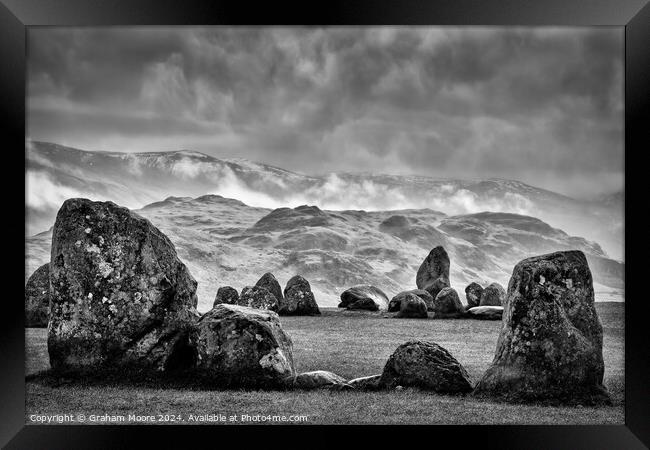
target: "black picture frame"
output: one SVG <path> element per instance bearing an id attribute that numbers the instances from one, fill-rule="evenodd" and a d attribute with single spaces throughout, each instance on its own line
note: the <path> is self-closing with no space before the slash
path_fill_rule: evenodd
<path id="1" fill-rule="evenodd" d="M 625 27 L 625 252 L 626 266 L 625 343 L 625 426 L 462 426 L 414 427 L 398 431 L 386 426 L 375 426 L 363 435 L 381 439 L 397 433 L 403 437 L 419 434 L 432 442 L 441 442 L 444 435 L 452 436 L 455 448 L 474 443 L 484 448 L 636 449 L 650 447 L 650 340 L 646 325 L 650 310 L 648 298 L 640 295 L 642 281 L 633 275 L 637 267 L 642 271 L 647 237 L 638 230 L 647 227 L 642 219 L 634 220 L 633 212 L 647 210 L 644 155 L 648 150 L 647 112 L 650 99 L 650 5 L 647 0 L 420 0 L 395 1 L 359 0 L 293 3 L 202 0 L 0 0 L 0 122 L 2 129 L 4 172 L 2 179 L 6 215 L 4 220 L 5 286 L 12 286 L 2 303 L 0 352 L 2 356 L 0 442 L 6 448 L 130 448 L 136 438 L 159 448 L 188 446 L 188 436 L 204 438 L 214 446 L 242 436 L 242 428 L 178 426 L 25 426 L 24 315 L 19 279 L 23 279 L 20 251 L 24 251 L 24 224 L 20 217 L 22 202 L 18 168 L 25 160 L 25 119 L 26 27 L 42 26 L 177 25 L 261 25 L 527 25 L 616 26 Z M 327 426 L 293 427 L 286 437 L 308 445 L 341 439 L 342 435 Z M 358 430 L 348 426 L 345 431 Z"/>

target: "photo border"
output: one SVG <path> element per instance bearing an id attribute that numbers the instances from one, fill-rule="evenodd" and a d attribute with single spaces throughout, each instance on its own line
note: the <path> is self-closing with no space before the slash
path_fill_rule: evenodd
<path id="1" fill-rule="evenodd" d="M 26 27 L 47 26 L 174 25 L 493 25 L 617 26 L 625 28 L 625 279 L 634 281 L 625 285 L 625 359 L 625 426 L 520 425 L 406 426 L 396 431 L 394 425 L 293 427 L 287 435 L 294 442 L 323 444 L 344 438 L 340 431 L 361 431 L 374 439 L 393 437 L 422 436 L 430 442 L 443 442 L 442 437 L 452 437 L 455 447 L 475 443 L 485 449 L 500 448 L 634 449 L 650 447 L 650 341 L 647 322 L 650 316 L 647 288 L 641 296 L 639 279 L 629 267 L 647 267 L 647 257 L 641 261 L 648 239 L 647 222 L 633 217 L 647 211 L 647 170 L 642 157 L 648 152 L 650 87 L 650 7 L 648 0 L 475 0 L 398 1 L 382 0 L 306 2 L 264 2 L 189 0 L 0 0 L 0 120 L 3 132 L 5 171 L 2 180 L 7 217 L 4 222 L 6 262 L 24 259 L 24 221 L 9 219 L 26 208 L 20 195 L 19 164 L 25 164 Z M 0 445 L 10 448 L 123 448 L 138 440 L 160 448 L 188 445 L 190 436 L 218 444 L 242 437 L 237 427 L 173 426 L 25 425 L 24 304 L 19 300 L 18 283 L 12 281 L 24 276 L 24 266 L 9 263 L 3 273 L 12 288 L 3 305 L 0 350 L 3 360 L 0 386 Z M 259 431 L 268 436 L 270 428 L 254 426 L 245 429 Z"/>

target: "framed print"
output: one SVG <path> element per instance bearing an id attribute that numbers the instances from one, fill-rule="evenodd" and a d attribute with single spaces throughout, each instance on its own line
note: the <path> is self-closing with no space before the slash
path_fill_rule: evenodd
<path id="1" fill-rule="evenodd" d="M 140 437 L 153 446 L 183 446 L 187 435 L 240 437 L 243 430 L 322 439 L 344 432 L 447 434 L 463 446 L 479 443 L 490 448 L 647 448 L 650 442 L 646 302 L 638 294 L 642 278 L 628 275 L 640 264 L 643 220 L 632 217 L 644 205 L 643 164 L 648 88 L 650 6 L 644 1 L 529 1 L 333 2 L 306 7 L 287 4 L 256 6 L 231 2 L 2 1 L 2 87 L 8 176 L 22 163 L 24 180 L 5 176 L 9 254 L 23 252 L 24 303 L 10 295 L 5 303 L 2 442 L 8 448 L 129 448 Z M 8 264 L 7 279 L 19 289 L 17 264 Z M 24 229 L 13 215 L 24 210 Z"/>

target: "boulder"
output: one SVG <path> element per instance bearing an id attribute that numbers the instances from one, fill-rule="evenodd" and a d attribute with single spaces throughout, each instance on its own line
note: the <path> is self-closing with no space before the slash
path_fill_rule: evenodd
<path id="1" fill-rule="evenodd" d="M 238 305 L 243 306 L 260 309 L 264 309 L 272 311 L 278 311 L 279 307 L 279 302 L 276 296 L 274 295 L 264 287 L 256 286 L 245 286 L 242 291 L 238 301 Z"/>
<path id="2" fill-rule="evenodd" d="M 293 378 L 293 387 L 297 389 L 310 390 L 323 388 L 330 389 L 352 389 L 347 383 L 345 379 L 338 375 L 328 371 L 318 371 L 307 372 L 299 374 Z"/>
<path id="3" fill-rule="evenodd" d="M 199 316 L 195 308 L 197 304 L 197 283 L 177 256 L 174 246 L 170 240 L 147 220 L 125 208 L 110 202 L 95 202 L 85 199 L 70 199 L 65 201 L 58 212 L 52 233 L 50 273 L 50 322 L 48 328 L 48 350 L 52 368 L 73 371 L 96 371 L 130 367 L 139 370 L 159 370 L 170 369 L 186 351 L 188 332 Z"/>
<path id="4" fill-rule="evenodd" d="M 389 358 L 385 366 L 379 382 L 382 387 L 393 388 L 398 386 L 409 387 L 417 387 L 423 389 L 431 390 L 441 393 L 463 393 L 470 392 L 472 388 L 468 373 L 460 363 L 444 348 L 433 342 L 415 341 L 409 341 L 399 346 Z"/>
<path id="5" fill-rule="evenodd" d="M 49 317 L 49 300 L 50 296 L 49 273 L 50 275 L 49 262 L 38 268 L 29 278 L 25 287 L 25 327 L 32 327 L 47 328 Z"/>
<path id="6" fill-rule="evenodd" d="M 221 304 L 238 304 L 239 299 L 239 295 L 236 289 L 230 286 L 223 286 L 218 289 L 213 305 L 214 306 Z"/>
<path id="7" fill-rule="evenodd" d="M 195 368 L 197 377 L 205 384 L 220 387 L 238 387 L 259 388 L 282 387 L 286 385 L 286 379 L 295 376 L 292 341 L 289 336 L 283 331 L 277 314 L 273 311 L 226 304 L 220 304 L 202 316 L 190 334 L 190 343 L 196 353 L 196 361 Z"/>
<path id="8" fill-rule="evenodd" d="M 320 315 L 320 311 L 309 283 L 303 276 L 296 275 L 289 280 L 284 290 L 284 295 L 280 302 L 278 313 L 281 315 Z"/>
<path id="9" fill-rule="evenodd" d="M 280 303 L 283 298 L 282 290 L 279 283 L 273 274 L 267 271 L 258 281 L 254 286 L 266 288 L 269 292 L 275 296 Z"/>
<path id="10" fill-rule="evenodd" d="M 421 289 L 416 289 L 408 291 L 404 291 L 397 294 L 390 300 L 388 307 L 388 312 L 395 312 L 399 311 L 401 302 L 408 294 L 415 294 L 424 301 L 428 311 L 432 311 L 434 307 L 434 299 L 429 292 Z"/>
<path id="11" fill-rule="evenodd" d="M 354 389 L 363 391 L 365 390 L 369 391 L 378 390 L 382 388 L 381 384 L 379 383 L 381 378 L 381 373 L 376 375 L 356 378 L 348 381 L 347 384 Z"/>
<path id="12" fill-rule="evenodd" d="M 340 297 L 341 301 L 338 306 L 352 310 L 359 309 L 372 310 L 370 311 L 386 310 L 388 306 L 388 299 L 385 293 L 374 286 L 368 285 L 358 285 L 350 288 L 343 292 Z"/>
<path id="13" fill-rule="evenodd" d="M 478 306 L 467 309 L 467 317 L 475 319 L 484 320 L 501 320 L 502 318 L 504 308 L 500 306 Z"/>
<path id="14" fill-rule="evenodd" d="M 450 287 L 446 287 L 440 291 L 434 300 L 434 306 L 433 310 L 434 314 L 434 318 L 456 318 L 464 315 L 465 311 L 456 290 Z"/>
<path id="15" fill-rule="evenodd" d="M 425 302 L 421 298 L 414 294 L 408 293 L 402 299 L 400 303 L 400 309 L 396 317 L 401 318 L 427 318 L 427 308 Z"/>
<path id="16" fill-rule="evenodd" d="M 423 289 L 429 292 L 434 299 L 440 290 L 446 287 L 450 287 L 449 275 L 450 261 L 449 257 L 445 249 L 441 246 L 436 246 L 425 259 L 419 268 L 416 277 L 416 284 L 418 289 Z"/>
<path id="17" fill-rule="evenodd" d="M 590 404 L 609 403 L 609 398 L 602 384 L 604 371 L 602 351 L 602 327 L 595 308 L 592 276 L 584 254 L 579 251 L 563 251 L 525 259 L 516 265 L 509 283 L 504 312 L 503 324 L 498 340 L 494 360 L 476 387 L 475 393 L 480 396 L 495 397 L 517 402 L 549 402 L 563 404 Z"/>
<path id="18" fill-rule="evenodd" d="M 467 306 L 471 308 L 474 307 L 479 306 L 482 294 L 483 294 L 483 290 L 482 286 L 475 282 L 471 282 L 465 289 L 465 291 Z"/>
<path id="19" fill-rule="evenodd" d="M 503 306 L 505 302 L 506 293 L 503 287 L 497 282 L 492 283 L 484 289 L 480 299 L 479 306 Z"/>

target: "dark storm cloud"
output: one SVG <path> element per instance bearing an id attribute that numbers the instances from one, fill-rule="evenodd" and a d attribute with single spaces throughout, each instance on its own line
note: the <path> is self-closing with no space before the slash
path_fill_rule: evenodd
<path id="1" fill-rule="evenodd" d="M 244 157 L 307 173 L 335 170 L 409 173 L 462 178 L 508 177 L 581 196 L 622 186 L 622 30 L 609 28 L 339 28 L 148 28 L 64 29 L 37 28 L 29 31 L 28 137 L 90 149 L 138 151 L 189 148 L 224 157 Z"/>

